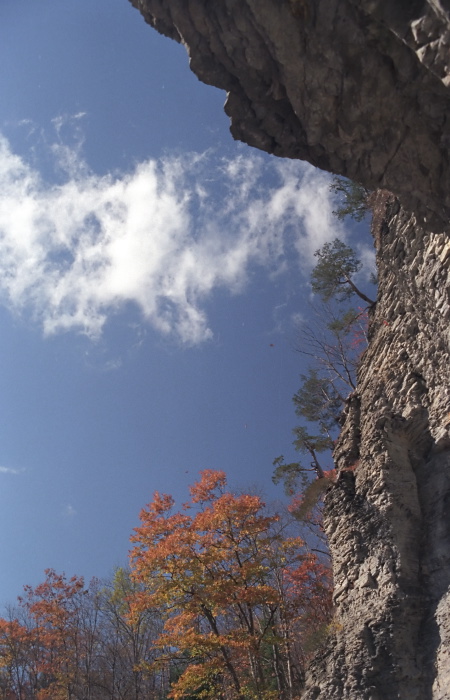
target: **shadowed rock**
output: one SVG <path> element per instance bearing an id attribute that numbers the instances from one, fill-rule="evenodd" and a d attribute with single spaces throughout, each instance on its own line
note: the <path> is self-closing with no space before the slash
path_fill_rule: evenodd
<path id="1" fill-rule="evenodd" d="M 192 69 L 202 81 L 227 90 L 226 110 L 234 137 L 277 156 L 303 159 L 323 169 L 349 177 L 372 189 L 373 233 L 376 242 L 379 285 L 377 305 L 370 311 L 369 346 L 362 359 L 354 402 L 348 406 L 335 457 L 339 478 L 327 495 L 325 522 L 334 563 L 336 616 L 333 633 L 309 669 L 303 700 L 450 700 L 450 244 L 447 237 L 450 208 L 450 0 L 131 0 L 151 26 L 186 46 Z M 357 457 L 360 463 L 354 474 L 344 470 Z"/>
<path id="2" fill-rule="evenodd" d="M 189 54 L 191 68 L 202 81 L 228 91 L 225 110 L 231 119 L 231 131 L 234 137 L 275 155 L 306 160 L 320 168 L 349 177 L 370 189 L 384 188 L 396 194 L 404 207 L 421 215 L 436 227 L 438 218 L 447 222 L 450 213 L 449 124 L 450 105 L 449 82 L 450 29 L 448 2 L 409 0 L 258 0 L 130 0 L 149 23 L 162 33 L 184 44 Z"/>

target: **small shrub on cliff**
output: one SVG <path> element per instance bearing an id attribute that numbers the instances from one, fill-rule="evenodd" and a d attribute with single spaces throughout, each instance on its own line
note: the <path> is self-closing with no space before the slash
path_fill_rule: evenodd
<path id="1" fill-rule="evenodd" d="M 314 292 L 319 295 L 324 302 L 329 302 L 333 297 L 339 302 L 345 301 L 355 294 L 371 306 L 376 302 L 363 293 L 355 284 L 354 277 L 361 267 L 361 261 L 357 259 L 355 251 L 337 238 L 330 243 L 325 243 L 323 247 L 317 250 L 314 255 L 319 259 L 311 275 L 311 285 Z"/>
<path id="2" fill-rule="evenodd" d="M 335 482 L 336 474 L 331 468 L 333 449 L 341 428 L 342 413 L 347 401 L 356 392 L 356 373 L 361 355 L 367 343 L 367 332 L 369 316 L 367 308 L 354 308 L 350 298 L 357 296 L 371 306 L 375 303 L 355 284 L 354 279 L 362 265 L 354 250 L 337 238 L 316 251 L 317 263 L 311 274 L 312 289 L 322 299 L 322 304 L 314 308 L 316 315 L 300 332 L 300 345 L 296 349 L 313 360 L 306 374 L 301 375 L 301 384 L 293 399 L 296 414 L 303 422 L 294 429 L 294 447 L 305 459 L 286 464 L 283 457 L 278 457 L 274 462 L 273 482 L 284 484 L 286 494 L 294 497 L 290 511 L 294 517 L 308 526 L 319 540 L 326 543 L 321 525 L 321 507 L 324 495 L 330 484 Z M 317 477 L 311 482 L 312 473 Z"/>
<path id="3" fill-rule="evenodd" d="M 369 200 L 370 190 L 355 182 L 339 176 L 334 176 L 329 189 L 339 196 L 340 202 L 339 206 L 333 213 L 340 221 L 349 216 L 358 222 L 362 222 L 370 211 Z"/>

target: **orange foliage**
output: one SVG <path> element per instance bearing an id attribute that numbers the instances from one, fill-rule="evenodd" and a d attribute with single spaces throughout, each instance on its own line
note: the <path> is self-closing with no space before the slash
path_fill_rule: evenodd
<path id="1" fill-rule="evenodd" d="M 11 613 L 11 620 L 0 619 L 0 693 L 4 700 L 65 700 L 72 698 L 117 698 L 138 700 L 165 697 L 180 700 L 189 696 L 227 700 L 291 700 L 300 693 L 305 664 L 317 642 L 317 630 L 325 630 L 331 611 L 331 582 L 328 568 L 307 549 L 303 539 L 290 532 L 288 524 L 276 513 L 268 511 L 260 496 L 229 492 L 225 473 L 206 470 L 190 490 L 190 500 L 177 511 L 172 496 L 157 493 L 140 515 L 141 522 L 132 536 L 131 573 L 118 570 L 112 583 L 101 588 L 94 582 L 85 590 L 83 577 L 68 578 L 48 568 L 44 582 L 34 587 L 26 585 L 17 616 Z"/>
<path id="2" fill-rule="evenodd" d="M 130 540 L 135 544 L 131 554 L 132 576 L 147 589 L 130 603 L 136 614 L 147 606 L 160 606 L 165 610 L 166 622 L 159 644 L 165 649 L 177 650 L 178 655 L 193 661 L 172 687 L 172 698 L 182 698 L 186 692 L 202 692 L 202 697 L 216 697 L 227 688 L 232 688 L 230 697 L 285 697 L 272 695 L 272 685 L 277 681 L 280 688 L 291 689 L 299 680 L 301 673 L 291 659 L 280 660 L 294 645 L 293 624 L 299 632 L 306 614 L 322 620 L 319 601 L 326 586 L 323 568 L 316 558 L 307 553 L 302 538 L 283 536 L 283 526 L 277 514 L 267 515 L 263 501 L 257 496 L 246 494 L 236 495 L 226 490 L 225 473 L 208 470 L 201 473 L 201 479 L 190 488 L 191 501 L 183 505 L 180 512 L 172 512 L 170 506 L 162 510 L 159 504 L 172 504 L 170 497 L 158 495 L 141 513 L 141 525 Z M 194 514 L 187 514 L 196 505 Z M 274 664 L 277 676 L 274 680 Z"/>
<path id="3" fill-rule="evenodd" d="M 80 607 L 78 597 L 85 587 L 83 578 L 75 576 L 67 581 L 64 574 L 60 575 L 51 569 L 46 569 L 46 580 L 34 588 L 30 586 L 24 586 L 25 596 L 18 599 L 36 624 L 32 631 L 35 647 L 39 649 L 36 661 L 36 672 L 51 680 L 48 685 L 37 692 L 37 700 L 58 700 L 67 698 L 71 687 L 75 684 L 82 652 L 81 633 L 78 618 Z"/>

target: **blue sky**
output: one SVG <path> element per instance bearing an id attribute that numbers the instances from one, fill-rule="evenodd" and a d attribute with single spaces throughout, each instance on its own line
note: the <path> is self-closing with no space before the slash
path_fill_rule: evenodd
<path id="1" fill-rule="evenodd" d="M 24 584 L 40 582 L 46 566 L 72 574 L 105 576 L 126 560 L 130 530 L 138 524 L 138 513 L 157 489 L 185 500 L 188 486 L 203 468 L 225 469 L 233 486 L 265 489 L 268 499 L 279 498 L 282 490 L 271 485 L 272 460 L 281 453 L 293 460 L 292 429 L 296 423 L 291 400 L 305 365 L 293 348 L 298 320 L 307 317 L 310 292 L 306 281 L 318 246 L 338 235 L 360 246 L 360 253 L 370 262 L 370 242 L 364 232 L 344 230 L 333 216 L 328 176 L 302 163 L 278 160 L 232 141 L 223 109 L 225 93 L 201 84 L 189 70 L 185 49 L 153 32 L 126 0 L 79 0 L 75 3 L 56 3 L 52 0 L 1 0 L 0 9 L 0 437 L 0 602 L 12 602 Z"/>

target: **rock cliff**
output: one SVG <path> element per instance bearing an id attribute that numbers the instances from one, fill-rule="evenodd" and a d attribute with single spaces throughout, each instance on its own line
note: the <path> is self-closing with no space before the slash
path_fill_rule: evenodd
<path id="1" fill-rule="evenodd" d="M 449 158 L 450 136 L 448 80 L 450 36 L 448 0 L 303 0 L 142 0 L 131 0 L 147 21 L 159 31 L 184 44 L 189 54 L 191 68 L 201 80 L 228 91 L 225 109 L 231 120 L 231 130 L 234 137 L 279 156 L 307 160 L 317 167 L 344 175 L 363 184 L 370 189 L 385 188 L 395 193 L 406 208 L 427 217 L 425 209 L 447 219 L 450 208 L 450 179 Z"/>
<path id="2" fill-rule="evenodd" d="M 450 0 L 184 0 L 130 0 L 152 27 L 187 46 L 191 68 L 202 81 L 227 90 L 226 112 L 230 116 L 232 136 L 276 155 L 307 160 L 316 166 L 347 176 L 373 190 L 373 231 L 376 243 L 379 273 L 379 298 L 371 319 L 371 339 L 360 368 L 358 389 L 346 408 L 346 418 L 334 458 L 339 470 L 360 456 L 356 473 L 343 471 L 327 496 L 326 524 L 334 561 L 336 620 L 334 635 L 311 667 L 303 698 L 307 700 L 442 700 L 450 698 L 450 244 L 447 231 L 450 209 Z"/>
<path id="3" fill-rule="evenodd" d="M 373 231 L 376 242 L 380 284 L 378 301 L 371 320 L 371 341 L 360 366 L 357 392 L 346 408 L 346 419 L 334 456 L 339 471 L 360 457 L 356 472 L 341 471 L 338 481 L 328 494 L 326 524 L 332 550 L 335 581 L 336 633 L 316 667 L 312 668 L 304 698 L 353 698 L 421 700 L 450 698 L 450 515 L 450 367 L 448 350 L 450 337 L 450 244 L 447 233 L 431 234 L 418 225 L 416 217 L 404 211 L 394 196 L 379 190 L 374 201 Z"/>

